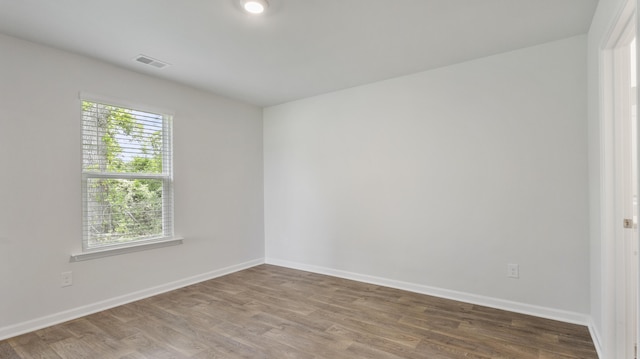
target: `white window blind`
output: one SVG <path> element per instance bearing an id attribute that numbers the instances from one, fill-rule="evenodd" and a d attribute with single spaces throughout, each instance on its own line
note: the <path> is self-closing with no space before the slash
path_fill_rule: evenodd
<path id="1" fill-rule="evenodd" d="M 83 203 L 83 251 L 99 250 L 139 245 L 143 242 L 162 241 L 173 236 L 172 132 L 172 119 L 170 115 L 155 113 L 94 101 L 82 100 L 82 135 L 83 157 L 82 161 Z"/>

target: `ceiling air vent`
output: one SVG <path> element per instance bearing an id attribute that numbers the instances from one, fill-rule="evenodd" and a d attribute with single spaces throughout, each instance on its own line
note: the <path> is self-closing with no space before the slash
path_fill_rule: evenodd
<path id="1" fill-rule="evenodd" d="M 135 61 L 161 69 L 168 66 L 170 65 L 166 63 L 152 58 L 148 56 L 144 55 L 141 54 L 135 58 Z"/>

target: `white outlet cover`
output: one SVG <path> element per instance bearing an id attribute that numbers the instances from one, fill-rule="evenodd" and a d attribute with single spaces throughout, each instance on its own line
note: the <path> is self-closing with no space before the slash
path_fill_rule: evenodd
<path id="1" fill-rule="evenodd" d="M 72 272 L 62 272 L 61 275 L 61 283 L 62 287 L 72 286 L 73 282 Z"/>

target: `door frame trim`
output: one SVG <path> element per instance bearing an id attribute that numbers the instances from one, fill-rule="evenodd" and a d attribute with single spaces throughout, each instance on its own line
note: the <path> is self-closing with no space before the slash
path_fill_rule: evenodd
<path id="1" fill-rule="evenodd" d="M 624 254 L 620 249 L 618 244 L 622 233 L 620 217 L 620 189 L 618 183 L 619 174 L 618 170 L 622 164 L 617 147 L 620 143 L 621 137 L 617 129 L 615 117 L 616 109 L 614 93 L 615 84 L 614 79 L 615 49 L 635 15 L 636 37 L 638 32 L 637 0 L 627 0 L 618 15 L 609 32 L 600 47 L 599 72 L 600 81 L 599 92 L 601 104 L 600 109 L 600 149 L 601 179 L 600 197 L 602 201 L 600 208 L 601 228 L 601 275 L 602 283 L 601 294 L 603 317 L 613 319 L 603 321 L 603 332 L 602 343 L 605 343 L 605 353 L 600 353 L 602 357 L 611 358 L 623 358 L 627 346 L 626 311 L 626 272 L 625 263 L 621 259 Z"/>

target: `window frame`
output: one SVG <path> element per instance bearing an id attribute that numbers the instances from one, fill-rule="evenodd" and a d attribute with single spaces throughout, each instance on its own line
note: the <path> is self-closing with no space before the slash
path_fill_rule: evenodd
<path id="1" fill-rule="evenodd" d="M 173 195 L 174 191 L 173 174 L 173 122 L 174 112 L 158 108 L 107 97 L 81 92 L 79 96 L 81 153 L 82 161 L 84 161 L 84 125 L 82 103 L 86 101 L 130 110 L 150 113 L 162 116 L 163 153 L 169 156 L 163 156 L 162 163 L 163 169 L 162 173 L 152 174 L 101 172 L 85 171 L 84 166 L 81 161 L 82 221 L 82 246 L 81 253 L 71 255 L 70 261 L 73 262 L 144 250 L 181 244 L 183 239 L 174 235 L 174 208 Z M 96 246 L 89 246 L 89 233 L 85 225 L 88 221 L 88 183 L 90 179 L 151 179 L 162 180 L 162 234 L 158 236 L 152 236 L 120 243 L 115 243 Z"/>

